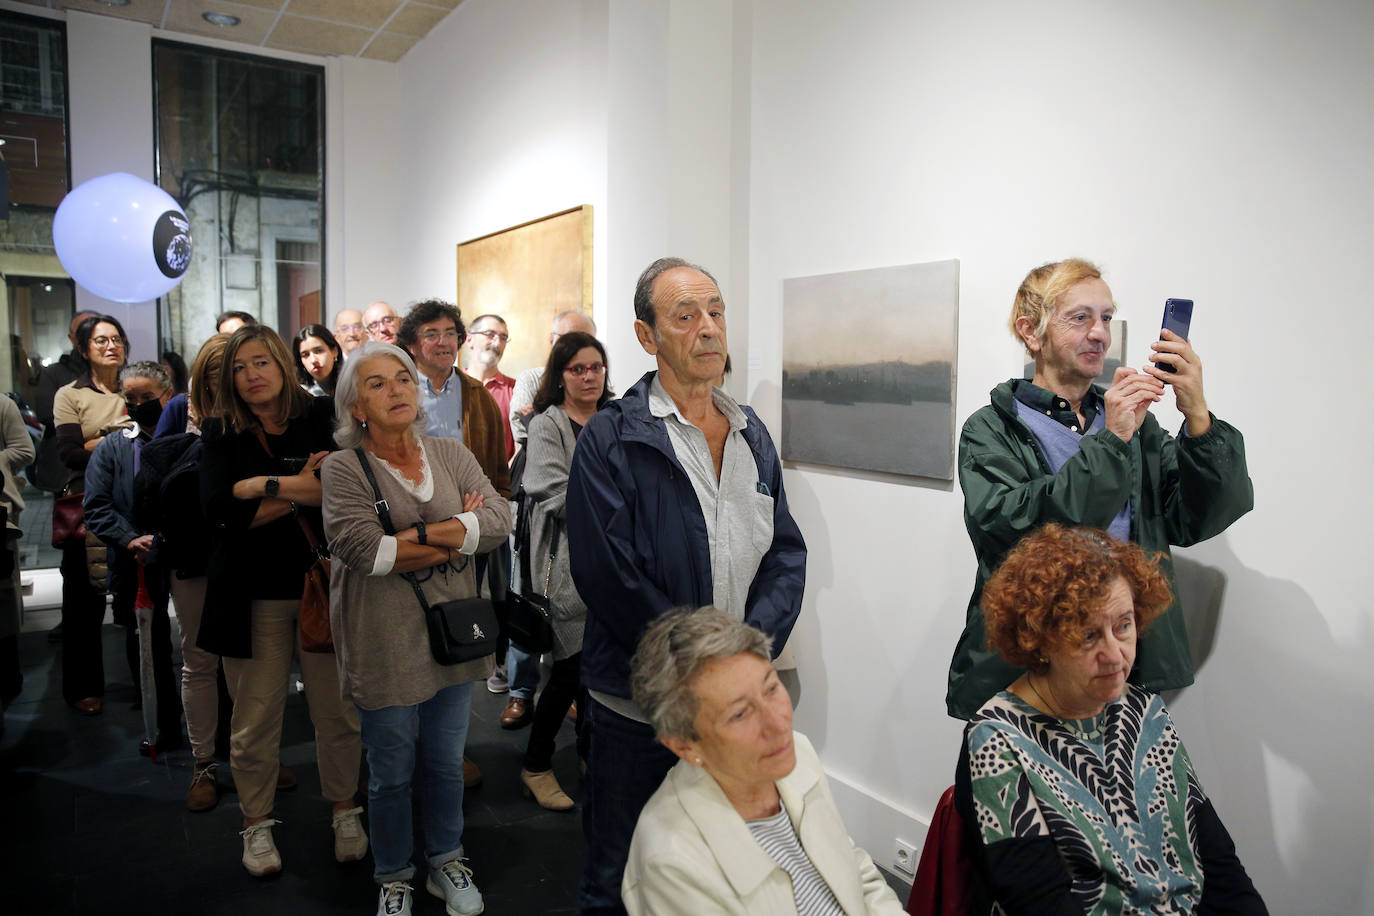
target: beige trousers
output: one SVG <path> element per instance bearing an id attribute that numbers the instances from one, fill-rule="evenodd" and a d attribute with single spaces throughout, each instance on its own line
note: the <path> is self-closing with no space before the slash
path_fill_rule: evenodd
<path id="1" fill-rule="evenodd" d="M 173 606 L 178 620 L 182 658 L 181 693 L 189 740 L 194 755 L 198 761 L 211 760 L 214 754 L 219 711 L 218 706 L 219 694 L 217 682 L 218 656 L 197 648 L 196 643 L 207 587 L 207 578 L 178 579 L 173 573 L 170 583 Z"/>
<path id="2" fill-rule="evenodd" d="M 361 750 L 359 720 L 355 707 L 341 699 L 336 656 L 332 653 L 300 652 L 297 622 L 299 600 L 256 600 L 251 603 L 252 659 L 223 657 L 227 683 L 234 702 L 230 748 L 231 766 L 244 817 L 265 817 L 273 811 L 285 703 L 294 655 L 298 655 L 310 716 L 314 726 L 322 795 L 335 802 L 352 800 L 357 788 Z"/>

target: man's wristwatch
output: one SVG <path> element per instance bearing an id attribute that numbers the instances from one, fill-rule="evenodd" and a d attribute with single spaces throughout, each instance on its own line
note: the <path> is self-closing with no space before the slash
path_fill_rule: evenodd
<path id="1" fill-rule="evenodd" d="M 268 498 L 276 498 L 279 492 L 279 479 L 275 476 L 268 476 L 264 486 L 264 495 Z"/>

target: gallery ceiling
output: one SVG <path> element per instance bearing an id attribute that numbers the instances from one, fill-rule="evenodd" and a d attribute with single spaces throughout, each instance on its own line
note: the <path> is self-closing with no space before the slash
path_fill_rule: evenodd
<path id="1" fill-rule="evenodd" d="M 143 22 L 161 29 L 211 37 L 255 48 L 268 48 L 325 56 L 350 56 L 396 62 L 429 32 L 463 0 L 233 0 L 109 0 L 18 0 L 23 3 L 53 10 L 71 10 Z M 205 18 L 206 14 L 218 14 L 238 20 L 236 24 L 217 25 Z"/>

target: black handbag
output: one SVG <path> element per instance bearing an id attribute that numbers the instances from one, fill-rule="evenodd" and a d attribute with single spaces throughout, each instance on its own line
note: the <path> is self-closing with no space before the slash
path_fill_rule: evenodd
<path id="1" fill-rule="evenodd" d="M 520 501 L 520 512 L 516 535 L 516 546 L 520 554 L 521 590 L 508 592 L 506 630 L 510 641 L 532 654 L 542 654 L 553 649 L 552 607 L 548 596 L 552 571 L 562 529 L 556 519 L 543 593 L 535 592 L 532 583 L 530 556 L 530 497 L 522 491 Z"/>
<path id="2" fill-rule="evenodd" d="M 495 609 L 490 600 L 478 597 L 450 600 L 431 605 L 425 596 L 418 580 L 413 573 L 402 573 L 403 577 L 413 588 L 426 619 L 432 658 L 440 665 L 453 665 L 480 659 L 495 652 L 499 630 Z M 356 447 L 355 451 L 375 496 L 374 508 L 386 533 L 393 536 L 395 532 L 389 513 L 389 506 L 381 494 L 374 474 L 362 447 Z"/>

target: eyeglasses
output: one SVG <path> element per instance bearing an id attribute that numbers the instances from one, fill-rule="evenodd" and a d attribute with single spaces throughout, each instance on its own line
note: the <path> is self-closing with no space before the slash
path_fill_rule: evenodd
<path id="1" fill-rule="evenodd" d="M 460 338 L 459 333 L 454 329 L 450 329 L 442 332 L 435 330 L 431 330 L 423 332 L 418 335 L 419 339 L 427 343 L 433 343 L 441 339 L 448 342 L 457 342 Z"/>
<path id="2" fill-rule="evenodd" d="M 485 337 L 490 341 L 494 341 L 498 340 L 504 344 L 508 342 L 510 338 L 509 334 L 500 332 L 493 330 L 471 330 L 470 333 Z"/>
<path id="3" fill-rule="evenodd" d="M 584 365 L 578 364 L 565 367 L 564 372 L 570 373 L 576 377 L 580 378 L 589 372 L 596 374 L 601 374 L 607 369 L 604 363 L 594 363 L 589 365 Z"/>
<path id="4" fill-rule="evenodd" d="M 103 349 L 110 347 L 123 348 L 126 342 L 124 338 L 117 336 L 112 337 L 102 336 L 91 338 L 91 342 L 97 349 Z"/>
<path id="5" fill-rule="evenodd" d="M 387 316 L 367 324 L 367 330 L 374 331 L 384 326 L 389 327 L 395 324 L 396 318 L 393 316 Z"/>
<path id="6" fill-rule="evenodd" d="M 347 325 L 338 325 L 335 329 L 336 333 L 349 332 L 347 331 L 360 332 L 364 330 L 364 326 L 361 324 L 351 324 Z"/>
<path id="7" fill-rule="evenodd" d="M 152 392 L 145 392 L 141 394 L 132 394 L 125 397 L 125 402 L 128 407 L 136 407 L 159 399 L 160 395 Z"/>

